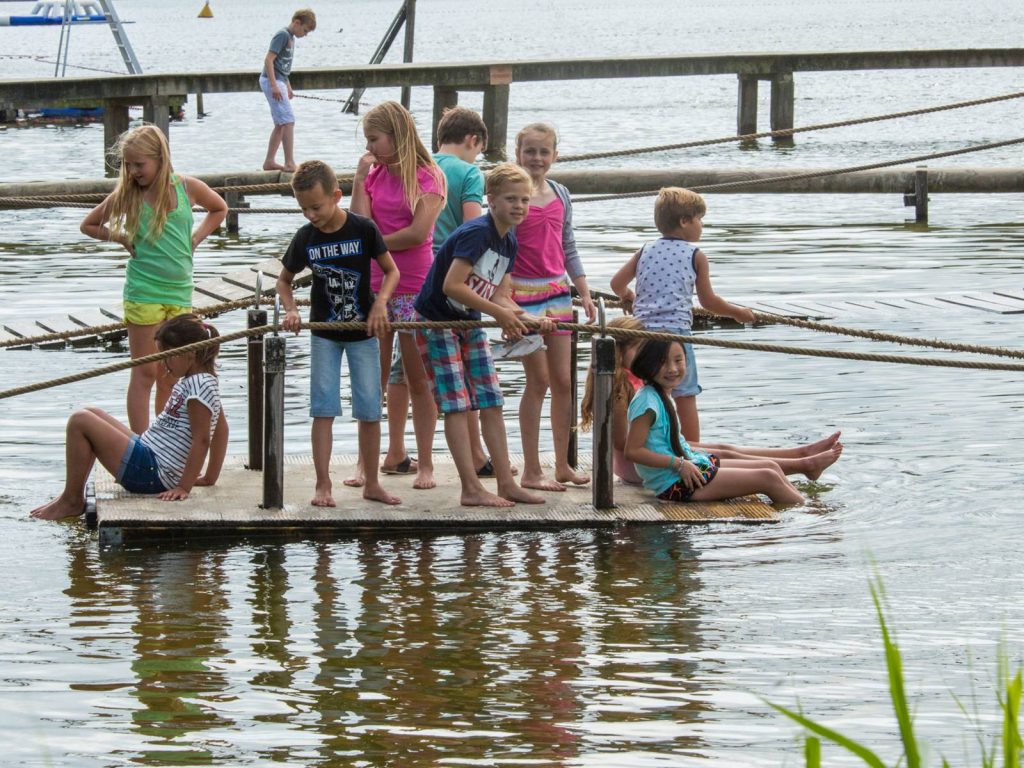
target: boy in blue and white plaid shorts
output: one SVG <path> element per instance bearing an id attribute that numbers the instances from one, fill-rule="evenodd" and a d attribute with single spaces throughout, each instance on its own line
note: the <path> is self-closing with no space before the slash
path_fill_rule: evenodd
<path id="1" fill-rule="evenodd" d="M 464 329 L 430 329 L 417 331 L 417 342 L 439 411 L 444 415 L 446 440 L 460 476 L 462 506 L 510 507 L 517 503 L 544 503 L 544 496 L 521 489 L 512 474 L 502 411 L 503 399 L 484 328 Z M 514 341 L 528 331 L 522 319 L 537 320 L 543 333 L 554 331 L 553 321 L 529 317 L 510 299 L 510 273 L 518 249 L 512 229 L 524 219 L 529 209 L 532 182 L 525 171 L 512 163 L 498 165 L 488 173 L 486 185 L 489 212 L 458 227 L 441 246 L 414 305 L 421 319 L 433 321 L 480 320 L 483 312 L 496 318 L 506 338 Z M 497 480 L 497 495 L 487 491 L 478 479 L 472 454 L 468 414 L 478 409 L 484 440 L 490 453 Z"/>

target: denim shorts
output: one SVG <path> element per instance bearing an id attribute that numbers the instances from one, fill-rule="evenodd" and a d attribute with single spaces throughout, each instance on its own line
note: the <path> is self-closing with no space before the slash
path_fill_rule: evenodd
<path id="1" fill-rule="evenodd" d="M 132 435 L 128 446 L 120 462 L 116 475 L 116 481 L 131 493 L 152 494 L 159 493 L 167 490 L 159 478 L 156 458 L 151 448 L 142 443 L 137 435 Z"/>
<path id="2" fill-rule="evenodd" d="M 316 418 L 341 416 L 341 365 L 343 354 L 347 354 L 352 398 L 352 417 L 358 421 L 371 422 L 382 420 L 381 381 L 379 342 L 375 337 L 357 341 L 341 342 L 312 335 L 311 343 L 310 400 L 310 416 Z"/>
<path id="3" fill-rule="evenodd" d="M 703 392 L 698 380 L 698 371 L 692 344 L 682 344 L 684 350 L 686 369 L 683 379 L 673 390 L 673 397 L 682 397 L 695 396 Z M 692 330 L 683 328 L 655 328 L 651 327 L 646 329 L 653 332 L 671 333 L 679 335 L 692 336 Z"/>
<path id="4" fill-rule="evenodd" d="M 277 84 L 282 97 L 279 101 L 273 97 L 269 80 L 264 73 L 259 79 L 260 86 L 269 104 L 273 121 L 276 126 L 294 123 L 295 119 L 291 104 L 288 95 L 288 84 L 283 80 L 277 80 Z"/>

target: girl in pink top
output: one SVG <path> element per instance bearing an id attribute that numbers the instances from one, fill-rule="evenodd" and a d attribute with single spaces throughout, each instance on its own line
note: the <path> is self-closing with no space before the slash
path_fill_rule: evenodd
<path id="1" fill-rule="evenodd" d="M 529 174 L 533 185 L 528 216 L 516 229 L 518 252 L 512 272 L 512 299 L 526 312 L 536 317 L 547 317 L 558 322 L 572 322 L 570 279 L 579 294 L 589 322 L 594 320 L 596 314 L 572 232 L 572 209 L 568 190 L 546 176 L 557 157 L 557 135 L 552 125 L 535 123 L 522 128 L 516 139 L 516 160 Z M 564 483 L 585 484 L 591 479 L 568 464 L 568 448 L 572 417 L 571 362 L 570 331 L 558 331 L 544 336 L 545 348 L 523 358 L 526 381 L 519 414 L 524 460 L 521 484 L 525 487 L 551 491 L 565 491 Z M 548 478 L 541 468 L 539 456 L 539 434 L 542 409 L 549 385 L 551 390 L 550 416 L 555 456 L 555 478 Z"/>
<path id="2" fill-rule="evenodd" d="M 388 101 L 373 108 L 364 116 L 363 125 L 367 152 L 360 159 L 353 182 L 351 211 L 371 217 L 379 229 L 400 273 L 400 282 L 388 303 L 389 321 L 394 322 L 416 321 L 413 303 L 432 263 L 432 235 L 435 222 L 445 202 L 445 177 L 419 138 L 411 114 L 398 102 Z M 413 488 L 425 489 L 434 487 L 432 447 L 437 416 L 436 408 L 413 335 L 405 331 L 398 334 L 407 384 L 391 384 L 387 386 L 389 434 L 388 450 L 380 469 L 386 474 L 416 473 Z M 405 448 L 404 435 L 408 404 L 411 395 L 418 460 L 409 457 Z M 394 333 L 380 338 L 382 383 L 387 385 L 390 373 Z M 383 279 L 382 273 L 372 264 L 371 288 L 377 292 Z M 350 486 L 362 485 L 361 470 L 356 477 L 345 481 Z"/>

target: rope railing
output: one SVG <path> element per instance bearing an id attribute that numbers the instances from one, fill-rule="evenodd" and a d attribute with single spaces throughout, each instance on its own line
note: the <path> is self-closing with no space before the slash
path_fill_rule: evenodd
<path id="1" fill-rule="evenodd" d="M 613 328 L 599 328 L 589 324 L 559 322 L 555 326 L 560 330 L 575 331 L 585 335 L 603 334 L 617 338 L 663 339 L 686 343 L 742 350 L 869 362 L 994 371 L 1024 371 L 1024 364 L 961 360 L 853 352 L 782 345 L 744 342 L 700 336 L 684 336 L 670 333 Z M 178 355 L 197 351 L 243 338 L 283 332 L 281 325 L 268 324 L 234 332 L 181 347 L 37 383 L 0 391 L 0 400 L 93 378 L 166 359 Z M 402 330 L 496 328 L 500 327 L 496 321 L 419 321 L 391 323 L 392 330 Z M 343 331 L 366 330 L 367 324 L 362 322 L 314 322 L 300 324 L 301 329 Z M 526 327 L 537 328 L 537 323 L 527 320 Z"/>

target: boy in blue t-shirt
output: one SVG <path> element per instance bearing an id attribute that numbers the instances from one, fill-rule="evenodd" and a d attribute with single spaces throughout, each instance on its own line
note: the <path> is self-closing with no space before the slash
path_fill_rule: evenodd
<path id="1" fill-rule="evenodd" d="M 269 140 L 263 169 L 294 172 L 295 166 L 293 152 L 295 119 L 291 104 L 294 94 L 290 84 L 295 38 L 301 38 L 316 29 L 316 15 L 310 8 L 303 8 L 295 12 L 289 25 L 276 33 L 269 44 L 259 79 L 260 86 L 269 104 L 274 125 Z M 283 145 L 284 165 L 276 162 L 277 149 Z"/>
<path id="2" fill-rule="evenodd" d="M 503 399 L 484 328 L 462 329 L 429 329 L 416 332 L 417 342 L 439 411 L 444 414 L 446 439 L 461 481 L 461 503 L 465 506 L 510 507 L 516 502 L 544 504 L 544 497 L 522 489 L 512 476 L 502 411 Z M 512 163 L 504 163 L 491 170 L 487 179 L 488 214 L 468 222 L 456 229 L 440 248 L 414 305 L 421 318 L 434 321 L 479 320 L 484 312 L 497 319 L 505 337 L 514 340 L 528 332 L 523 319 L 538 321 L 541 332 L 550 332 L 555 325 L 550 320 L 528 317 L 510 298 L 510 275 L 518 247 L 512 229 L 527 216 L 532 185 L 525 171 Z M 477 477 L 470 440 L 469 413 L 478 409 L 484 438 L 490 452 L 497 480 L 497 495 L 487 491 Z"/>
<path id="3" fill-rule="evenodd" d="M 298 333 L 301 321 L 292 290 L 293 277 L 307 267 L 312 271 L 310 322 L 367 322 L 367 330 L 313 330 L 311 339 L 310 414 L 313 419 L 311 437 L 316 483 L 313 506 L 336 507 L 329 472 L 334 418 L 341 415 L 340 370 L 342 356 L 347 355 L 351 383 L 353 416 L 358 422 L 359 457 L 365 472 L 364 498 L 390 504 L 400 504 L 400 499 L 388 493 L 380 484 L 378 476 L 382 405 L 378 337 L 389 330 L 386 305 L 398 282 L 400 274 L 375 224 L 369 219 L 339 208 L 341 194 L 334 171 L 322 161 L 304 161 L 296 170 L 290 184 L 303 213 L 310 223 L 297 230 L 282 261 L 283 267 L 277 282 L 277 291 L 286 310 L 282 328 Z M 376 298 L 370 292 L 370 262 L 375 259 L 385 277 Z"/>

